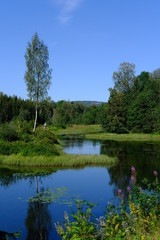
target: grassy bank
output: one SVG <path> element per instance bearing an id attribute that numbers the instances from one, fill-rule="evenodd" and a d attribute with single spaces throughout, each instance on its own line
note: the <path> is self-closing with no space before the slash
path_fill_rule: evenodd
<path id="1" fill-rule="evenodd" d="M 90 134 L 95 133 L 103 132 L 103 130 L 101 126 L 102 125 L 74 125 L 69 127 L 68 127 L 65 129 L 57 129 L 54 127 L 50 126 L 49 129 L 54 132 L 58 135 L 69 135 L 80 134 L 84 135 L 90 133 Z"/>
<path id="2" fill-rule="evenodd" d="M 111 165 L 117 163 L 117 159 L 115 158 L 109 157 L 105 155 L 72 155 L 62 154 L 64 155 L 50 157 L 52 156 L 45 157 L 47 156 L 32 156 L 32 157 L 17 155 L 11 155 L 7 156 L 3 155 L 0 155 L 0 164 L 5 165 L 25 166 L 42 166 L 63 167 L 75 167 L 89 165 Z"/>
<path id="3" fill-rule="evenodd" d="M 160 135 L 146 134 L 134 134 L 136 133 L 122 134 L 106 133 L 95 133 L 91 134 L 87 134 L 84 136 L 88 139 L 101 140 L 106 140 L 123 141 L 160 141 Z"/>
<path id="4" fill-rule="evenodd" d="M 160 134 L 148 134 L 136 133 L 122 134 L 106 133 L 101 126 L 102 125 L 74 125 L 69 127 L 68 127 L 65 129 L 55 129 L 55 128 L 51 126 L 50 129 L 52 131 L 58 135 L 84 135 L 86 139 L 105 140 L 126 141 L 160 141 Z"/>

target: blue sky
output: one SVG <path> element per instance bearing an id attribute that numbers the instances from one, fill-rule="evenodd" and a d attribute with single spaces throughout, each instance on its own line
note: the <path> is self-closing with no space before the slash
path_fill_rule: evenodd
<path id="1" fill-rule="evenodd" d="M 24 76 L 26 68 L 24 56 L 28 41 L 30 41 L 35 32 L 38 32 L 39 36 L 48 47 L 50 58 L 49 62 L 50 66 L 53 70 L 51 87 L 49 91 L 49 95 L 54 101 L 63 100 L 90 100 L 107 101 L 109 96 L 108 88 L 113 87 L 112 77 L 113 71 L 117 70 L 120 63 L 127 61 L 136 65 L 136 75 L 145 70 L 151 72 L 160 67 L 160 33 L 159 29 L 160 23 L 160 1 L 158 0 L 92 0 L 6 0 L 1 1 L 0 12 L 0 91 L 10 95 L 16 95 L 22 98 L 27 98 L 26 85 L 24 81 Z"/>

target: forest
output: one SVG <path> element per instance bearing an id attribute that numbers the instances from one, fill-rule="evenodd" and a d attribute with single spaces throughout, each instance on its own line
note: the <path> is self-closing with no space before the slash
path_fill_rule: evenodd
<path id="1" fill-rule="evenodd" d="M 105 108 L 105 106 L 103 103 L 101 106 L 91 105 L 86 105 L 82 103 L 78 102 L 71 102 L 62 100 L 56 103 L 49 98 L 40 102 L 38 108 L 38 124 L 40 125 L 45 123 L 49 124 L 53 124 L 57 127 L 64 128 L 68 125 L 77 124 L 89 125 L 92 124 L 101 124 L 101 122 Z M 12 121 L 16 123 L 17 121 L 22 122 L 26 121 L 33 123 L 34 119 L 35 111 L 35 105 L 33 101 L 27 99 L 27 100 L 22 99 L 15 96 L 7 96 L 6 94 L 0 93 L 0 124 L 8 123 Z"/>

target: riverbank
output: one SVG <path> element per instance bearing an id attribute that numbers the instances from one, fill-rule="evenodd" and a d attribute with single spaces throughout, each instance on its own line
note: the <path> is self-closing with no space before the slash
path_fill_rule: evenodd
<path id="1" fill-rule="evenodd" d="M 74 135 L 81 135 L 85 137 L 86 139 L 99 140 L 105 140 L 124 141 L 160 141 L 160 134 L 152 134 L 134 133 L 122 134 L 108 133 L 104 132 L 103 127 L 102 129 L 101 125 L 72 125 L 74 126 L 70 126 L 65 129 L 55 129 L 55 128 L 51 126 L 49 129 L 54 132 L 57 136 Z"/>
<path id="2" fill-rule="evenodd" d="M 123 141 L 143 141 L 149 142 L 156 141 L 160 141 L 160 135 L 148 134 L 135 134 L 137 133 L 122 134 L 106 133 L 102 132 L 104 133 L 99 133 L 87 134 L 86 133 L 85 138 L 95 140 L 106 140 Z"/>
<path id="3" fill-rule="evenodd" d="M 24 166 L 30 166 L 37 167 L 35 166 L 48 167 L 48 166 L 55 167 L 76 167 L 92 165 L 111 165 L 116 164 L 118 160 L 116 158 L 105 156 L 107 155 L 74 155 L 62 154 L 59 156 L 32 156 L 32 157 L 17 155 L 12 154 L 12 155 L 7 156 L 3 155 L 0 155 L 0 164 L 5 165 Z"/>
<path id="4" fill-rule="evenodd" d="M 87 134 L 100 133 L 104 131 L 102 127 L 100 126 L 102 125 L 73 125 L 71 126 L 70 126 L 65 129 L 56 129 L 55 127 L 51 126 L 49 126 L 49 130 L 53 131 L 56 135 L 77 135 L 75 134 L 79 135 L 79 134 L 83 135 Z"/>

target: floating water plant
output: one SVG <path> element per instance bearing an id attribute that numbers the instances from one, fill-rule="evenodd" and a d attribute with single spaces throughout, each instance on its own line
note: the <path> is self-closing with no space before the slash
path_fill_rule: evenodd
<path id="1" fill-rule="evenodd" d="M 45 204 L 46 203 L 50 204 L 53 203 L 63 204 L 71 206 L 73 203 L 73 196 L 69 194 L 69 193 L 66 187 L 62 187 L 60 188 L 51 188 L 44 191 L 42 191 L 38 193 L 37 192 L 35 196 L 31 196 L 26 202 L 40 202 Z M 74 194 L 74 199 L 78 197 L 80 196 L 78 196 L 76 197 Z"/>

